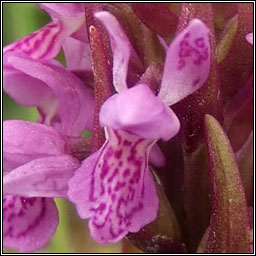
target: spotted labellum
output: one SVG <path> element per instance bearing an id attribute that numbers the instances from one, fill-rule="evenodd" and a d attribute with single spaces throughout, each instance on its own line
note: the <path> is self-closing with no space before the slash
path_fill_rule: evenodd
<path id="1" fill-rule="evenodd" d="M 34 252 L 45 248 L 55 234 L 59 221 L 58 211 L 54 198 L 66 199 L 77 210 L 67 212 L 65 221 L 70 223 L 75 220 L 83 225 L 65 225 L 70 236 L 69 246 L 76 252 L 84 251 L 73 241 L 84 241 L 89 238 L 84 235 L 84 220 L 87 219 L 91 237 L 99 244 L 123 242 L 123 252 L 168 253 L 248 253 L 253 251 L 251 210 L 253 206 L 252 194 L 253 146 L 252 117 L 253 89 L 253 6 L 249 3 L 41 3 L 37 5 L 49 14 L 51 22 L 35 32 L 4 47 L 3 52 L 3 89 L 18 105 L 37 108 L 39 117 L 36 123 L 19 120 L 4 120 L 3 125 L 3 244 L 6 249 L 13 249 L 19 252 Z M 55 59 L 62 49 L 64 53 L 65 65 Z M 128 241 L 139 248 L 134 251 Z M 89 132 L 92 137 L 84 136 L 85 131 Z"/>
<path id="2" fill-rule="evenodd" d="M 102 21 L 110 33 L 113 56 L 113 72 L 114 86 L 119 93 L 112 96 L 103 104 L 100 114 L 100 123 L 105 129 L 106 141 L 101 149 L 85 160 L 69 183 L 69 199 L 76 204 L 79 215 L 83 218 L 91 218 L 89 225 L 92 236 L 95 240 L 102 243 L 118 241 L 129 232 L 137 232 L 145 225 L 153 221 L 157 217 L 158 203 L 155 185 L 151 174 L 149 170 L 148 161 L 151 149 L 158 139 L 169 140 L 178 133 L 180 125 L 178 118 L 168 106 L 177 102 L 203 85 L 209 71 L 209 53 L 208 30 L 200 20 L 192 20 L 187 29 L 177 36 L 167 51 L 167 55 L 161 87 L 159 94 L 156 97 L 146 84 L 140 83 L 128 89 L 126 82 L 126 78 L 130 53 L 132 48 L 129 42 L 114 16 L 106 12 L 97 12 L 96 17 Z M 184 86 L 182 91 L 177 84 L 181 82 Z"/>

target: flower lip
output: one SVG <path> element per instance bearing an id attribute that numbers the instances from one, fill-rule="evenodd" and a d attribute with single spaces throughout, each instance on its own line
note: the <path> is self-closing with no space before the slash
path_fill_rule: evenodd
<path id="1" fill-rule="evenodd" d="M 146 84 L 139 84 L 127 90 L 125 90 L 109 98 L 103 105 L 100 112 L 100 122 L 102 126 L 108 127 L 114 129 L 120 129 L 131 133 L 146 139 L 157 140 L 161 138 L 164 140 L 168 140 L 177 134 L 179 130 L 180 124 L 178 119 L 174 113 L 162 102 L 160 98 L 156 97 Z"/>

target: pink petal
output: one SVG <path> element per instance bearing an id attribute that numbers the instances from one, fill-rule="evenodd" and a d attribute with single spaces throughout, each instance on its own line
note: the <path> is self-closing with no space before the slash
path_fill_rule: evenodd
<path id="1" fill-rule="evenodd" d="M 210 54 L 209 37 L 209 29 L 198 19 L 192 19 L 187 28 L 182 31 L 174 40 L 169 47 L 166 58 L 164 70 L 161 87 L 159 94 L 159 97 L 168 105 L 172 105 L 184 98 L 198 89 L 204 84 L 208 77 L 210 65 L 210 59 L 209 52 Z"/>
<path id="2" fill-rule="evenodd" d="M 77 211 L 79 215 L 82 219 L 92 217 L 93 215 L 92 213 L 88 212 L 88 208 L 90 193 L 90 189 L 88 189 L 90 185 L 92 177 L 92 174 L 95 167 L 95 165 L 100 154 L 100 150 L 99 150 L 85 159 L 79 169 L 77 169 L 74 175 L 70 180 L 68 186 L 68 193 L 67 193 L 69 200 L 73 202 L 75 205 L 77 209 Z"/>
<path id="3" fill-rule="evenodd" d="M 16 195 L 30 197 L 66 197 L 67 189 L 67 185 L 69 180 L 73 175 L 75 171 L 80 165 L 78 160 L 68 155 L 63 155 L 57 156 L 39 158 L 31 161 L 15 169 L 4 176 L 3 181 L 3 189 L 5 195 Z"/>
<path id="4" fill-rule="evenodd" d="M 100 114 L 100 119 L 101 125 L 115 129 L 121 129 L 137 135 L 144 138 L 155 140 L 161 139 L 167 140 L 176 135 L 180 126 L 179 121 L 175 114 L 162 102 L 160 98 L 154 95 L 147 85 L 143 84 L 138 85 L 133 87 L 109 98 L 102 106 Z"/>
<path id="5" fill-rule="evenodd" d="M 39 6 L 47 12 L 53 17 L 58 17 L 62 16 L 71 17 L 79 17 L 84 16 L 84 4 L 82 3 L 38 3 Z"/>
<path id="6" fill-rule="evenodd" d="M 53 59 L 58 54 L 63 43 L 66 37 L 70 34 L 67 30 L 63 28 L 63 25 L 60 20 L 54 19 L 53 21 L 44 27 L 37 31 L 7 46 L 3 49 L 3 53 L 11 51 L 24 53 L 34 59 Z"/>
<path id="7" fill-rule="evenodd" d="M 3 88 L 5 92 L 19 104 L 28 107 L 32 107 L 36 106 L 39 107 L 46 117 L 45 123 L 49 123 L 50 125 L 51 120 L 56 113 L 57 109 L 57 102 L 54 94 L 52 90 L 43 82 L 38 79 L 34 78 L 15 69 L 11 67 L 4 66 L 3 73 Z M 48 107 L 51 106 L 51 108 Z"/>
<path id="8" fill-rule="evenodd" d="M 135 232 L 139 231 L 141 227 L 151 222 L 156 218 L 158 207 L 158 201 L 154 183 L 148 168 L 148 154 L 154 142 L 139 137 L 126 132 L 108 129 L 108 140 L 99 151 L 84 161 L 81 167 L 77 171 L 69 184 L 69 190 L 68 195 L 71 201 L 76 204 L 79 214 L 82 218 L 91 218 L 89 225 L 92 237 L 99 243 L 115 242 L 123 238 L 129 232 Z"/>
<path id="9" fill-rule="evenodd" d="M 88 44 L 89 42 L 87 27 L 86 23 L 83 23 L 81 27 L 70 36 L 75 39 Z"/>
<path id="10" fill-rule="evenodd" d="M 63 48 L 65 56 L 67 66 L 68 70 L 77 71 L 84 71 L 82 72 L 88 71 L 92 71 L 92 67 L 91 52 L 89 43 L 86 43 L 71 37 L 70 37 L 68 38 L 67 38 L 63 45 Z M 85 30 L 86 32 L 86 27 Z"/>
<path id="11" fill-rule="evenodd" d="M 246 39 L 249 43 L 253 45 L 253 33 L 250 33 L 246 35 Z"/>
<path id="12" fill-rule="evenodd" d="M 3 200 L 3 245 L 5 248 L 18 250 L 20 252 L 33 252 L 41 249 L 45 247 L 49 241 L 51 237 L 55 234 L 58 223 L 58 212 L 55 204 L 53 200 L 44 198 L 29 198 L 10 196 L 6 196 Z"/>
<path id="13" fill-rule="evenodd" d="M 64 31 L 66 31 L 66 35 L 69 36 L 74 33 L 74 34 L 79 33 L 75 37 L 80 39 L 81 40 L 86 42 L 86 32 L 84 29 L 84 35 L 82 35 L 82 31 L 78 31 L 81 29 L 79 28 L 85 28 L 85 20 L 84 3 L 39 3 L 38 5 L 47 12 L 51 16 L 53 20 L 57 18 L 61 21 L 63 28 Z"/>
<path id="14" fill-rule="evenodd" d="M 165 165 L 166 160 L 164 155 L 161 150 L 157 144 L 154 144 L 154 145 L 151 150 L 149 154 L 149 162 L 154 165 L 158 167 L 161 167 Z"/>
<path id="15" fill-rule="evenodd" d="M 92 125 L 93 105 L 93 99 L 91 94 L 82 81 L 59 65 L 54 65 L 49 63 L 36 61 L 22 55 L 12 54 L 7 57 L 8 63 L 18 70 L 34 78 L 38 78 L 53 90 L 59 104 L 59 111 L 62 124 L 62 131 L 65 135 L 72 136 L 80 136 L 83 129 L 91 129 Z"/>
<path id="16" fill-rule="evenodd" d="M 67 153 L 66 152 L 66 142 L 62 136 L 54 129 L 45 125 L 34 123 L 27 122 L 23 121 L 9 120 L 3 122 L 3 166 L 5 171 L 9 171 L 34 159 L 42 157 L 51 156 L 55 156 Z"/>
<path id="17" fill-rule="evenodd" d="M 111 43 L 113 54 L 113 84 L 117 92 L 119 92 L 127 88 L 126 80 L 129 60 L 131 52 L 131 46 L 129 41 L 123 30 L 120 26 L 117 20 L 113 15 L 108 12 L 103 11 L 95 13 L 95 17 L 102 21 L 107 29 L 110 35 Z"/>

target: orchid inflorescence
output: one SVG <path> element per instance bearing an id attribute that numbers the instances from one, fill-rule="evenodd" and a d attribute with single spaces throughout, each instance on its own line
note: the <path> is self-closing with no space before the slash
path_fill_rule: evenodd
<path id="1" fill-rule="evenodd" d="M 3 48 L 3 87 L 5 92 L 19 104 L 28 107 L 36 107 L 40 116 L 37 123 L 18 120 L 8 120 L 3 122 L 3 229 L 4 247 L 24 252 L 33 252 L 44 248 L 55 233 L 58 225 L 58 212 L 53 198 L 65 198 L 74 204 L 81 219 L 89 219 L 89 228 L 93 239 L 99 243 L 114 243 L 127 236 L 135 245 L 146 252 L 205 252 L 209 253 L 228 252 L 250 252 L 251 246 L 248 210 L 252 204 L 251 183 L 249 179 L 252 169 L 249 158 L 252 136 L 245 132 L 242 143 L 236 142 L 231 132 L 244 108 L 251 104 L 252 90 L 252 49 L 253 37 L 250 4 L 192 3 L 178 4 L 179 12 L 171 4 L 163 3 L 102 4 L 86 3 L 42 3 L 37 4 L 51 16 L 52 21 L 41 29 Z M 244 75 L 239 81 L 233 81 L 226 66 L 228 62 Z M 62 48 L 65 53 L 66 67 L 54 59 Z M 166 232 L 160 228 L 162 222 L 170 222 L 177 229 Z M 246 60 L 236 57 L 238 47 L 243 47 Z M 85 130 L 92 132 L 92 138 L 81 136 Z M 224 22 L 218 24 L 216 16 Z M 165 218 L 163 212 L 169 212 Z"/>

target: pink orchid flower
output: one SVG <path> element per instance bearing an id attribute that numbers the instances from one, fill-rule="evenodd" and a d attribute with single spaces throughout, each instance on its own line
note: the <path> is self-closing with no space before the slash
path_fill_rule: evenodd
<path id="1" fill-rule="evenodd" d="M 138 84 L 128 89 L 126 81 L 127 77 L 128 64 L 132 49 L 130 43 L 115 17 L 107 12 L 99 12 L 94 15 L 103 22 L 110 35 L 113 54 L 113 83 L 118 93 L 109 98 L 103 105 L 100 112 L 100 123 L 105 128 L 106 136 L 106 142 L 99 150 L 83 161 L 81 167 L 76 171 L 74 176 L 69 183 L 68 197 L 74 203 L 81 218 L 90 219 L 89 226 L 92 236 L 98 243 L 111 243 L 119 241 L 129 232 L 138 232 L 142 227 L 156 219 L 158 208 L 158 198 L 153 178 L 148 166 L 149 152 L 158 139 L 169 140 L 179 132 L 180 124 L 174 112 L 169 107 L 197 90 L 204 84 L 208 77 L 210 63 L 209 30 L 199 19 L 193 19 L 181 33 L 177 35 L 167 50 L 163 76 L 160 90 L 157 96 L 152 92 L 146 84 Z"/>

